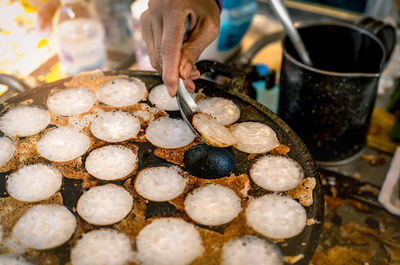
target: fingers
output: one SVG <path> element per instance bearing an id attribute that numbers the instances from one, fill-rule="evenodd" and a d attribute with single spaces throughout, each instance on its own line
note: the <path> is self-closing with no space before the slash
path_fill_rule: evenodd
<path id="1" fill-rule="evenodd" d="M 166 85 L 168 92 L 171 97 L 175 96 L 177 90 L 179 74 L 179 64 L 181 56 L 181 51 L 183 39 L 184 31 L 184 26 L 186 17 L 185 13 L 181 13 L 176 12 L 165 18 L 162 45 L 162 63 L 163 73 L 162 77 L 165 85 Z M 189 67 L 193 67 L 190 64 Z"/>
<path id="2" fill-rule="evenodd" d="M 195 65 L 194 68 L 191 73 L 189 77 L 189 79 L 194 80 L 198 79 L 199 77 L 200 79 L 201 74 L 200 72 L 196 67 Z"/>
<path id="3" fill-rule="evenodd" d="M 162 68 L 160 64 L 159 63 L 157 54 L 157 48 L 155 48 L 161 44 L 157 42 L 154 37 L 155 35 L 153 31 L 154 27 L 154 24 L 158 24 L 157 22 L 153 22 L 154 20 L 149 10 L 148 10 L 144 12 L 143 12 L 140 18 L 141 23 L 142 27 L 142 38 L 145 42 L 146 44 L 147 50 L 152 67 L 161 73 L 162 72 Z"/>
<path id="4" fill-rule="evenodd" d="M 162 78 L 171 97 L 175 96 L 177 89 L 179 76 L 185 80 L 188 90 L 194 90 L 194 85 L 193 80 L 199 78 L 200 74 L 196 68 L 195 63 L 204 49 L 217 37 L 219 30 L 219 9 L 215 0 L 204 0 L 200 1 L 196 0 L 149 0 L 148 10 L 141 15 L 142 35 L 147 47 L 152 66 L 160 72 L 162 72 Z M 183 40 L 184 28 L 186 17 L 191 14 L 190 33 L 188 40 L 182 45 Z"/>
<path id="5" fill-rule="evenodd" d="M 184 78 L 188 77 L 191 73 L 194 66 L 199 57 L 204 50 L 211 42 L 215 40 L 218 35 L 219 31 L 219 15 L 218 13 L 215 19 L 208 17 L 200 17 L 195 27 L 191 33 L 188 40 L 183 44 L 181 52 L 180 67 L 179 72 L 180 76 Z"/>
<path id="6" fill-rule="evenodd" d="M 185 80 L 183 80 L 185 86 L 189 93 L 193 93 L 195 90 L 195 85 L 193 81 L 189 79 Z"/>
<path id="7" fill-rule="evenodd" d="M 39 29 L 42 30 L 46 29 L 47 27 L 51 27 L 53 16 L 55 12 L 60 5 L 60 4 L 59 0 L 49 0 L 46 2 L 41 4 L 38 8 L 38 19 Z"/>

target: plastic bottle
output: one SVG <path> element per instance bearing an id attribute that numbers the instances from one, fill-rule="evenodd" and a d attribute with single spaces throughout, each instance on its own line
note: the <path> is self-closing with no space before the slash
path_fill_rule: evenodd
<path id="1" fill-rule="evenodd" d="M 59 59 L 64 70 L 67 74 L 74 75 L 80 72 L 90 70 L 101 69 L 105 66 L 106 60 L 106 49 L 105 34 L 103 26 L 99 19 L 97 18 L 93 8 L 90 8 L 85 0 L 61 0 L 61 5 L 55 16 L 55 23 L 54 27 L 58 45 L 58 51 Z"/>
<path id="2" fill-rule="evenodd" d="M 200 60 L 206 59 L 218 61 L 223 63 L 239 49 L 241 40 L 250 26 L 252 20 L 258 9 L 257 0 L 222 0 L 223 8 L 221 15 L 221 24 L 219 37 L 207 47 L 200 57 Z"/>
<path id="3" fill-rule="evenodd" d="M 278 113 L 279 95 L 280 91 L 279 85 L 275 84 L 276 71 L 269 69 L 267 65 L 259 64 L 255 66 L 259 79 L 255 81 L 251 84 L 255 91 L 257 101 L 265 106 L 269 109 L 276 114 Z"/>

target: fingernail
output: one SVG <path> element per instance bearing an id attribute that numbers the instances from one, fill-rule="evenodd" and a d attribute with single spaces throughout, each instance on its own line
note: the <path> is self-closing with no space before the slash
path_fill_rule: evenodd
<path id="1" fill-rule="evenodd" d="M 186 87 L 189 93 L 193 93 L 195 90 L 195 85 L 193 81 L 190 81 L 187 87 Z"/>
<path id="2" fill-rule="evenodd" d="M 175 97 L 176 91 L 175 93 L 175 88 L 171 86 L 166 86 L 167 88 L 168 93 L 170 96 L 171 97 Z"/>
<path id="3" fill-rule="evenodd" d="M 183 76 L 185 79 L 189 79 L 191 71 L 192 71 L 192 64 L 189 62 L 185 63 L 185 64 L 183 68 Z"/>

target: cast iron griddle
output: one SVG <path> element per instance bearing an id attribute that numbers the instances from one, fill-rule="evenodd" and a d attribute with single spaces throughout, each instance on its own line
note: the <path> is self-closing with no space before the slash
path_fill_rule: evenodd
<path id="1" fill-rule="evenodd" d="M 241 116 L 238 122 L 247 121 L 257 121 L 268 125 L 275 130 L 281 144 L 287 145 L 290 149 L 288 156 L 296 160 L 304 169 L 304 178 L 315 178 L 316 185 L 313 191 L 313 205 L 305 207 L 308 219 L 314 219 L 315 223 L 311 225 L 306 225 L 302 233 L 295 237 L 287 239 L 277 243 L 284 256 L 302 257 L 294 264 L 308 264 L 312 257 L 317 246 L 322 229 L 324 206 L 323 192 L 317 168 L 311 156 L 306 147 L 298 137 L 280 118 L 263 106 L 245 95 L 242 90 L 246 78 L 242 73 L 231 67 L 213 62 L 203 61 L 197 65 L 199 70 L 203 73 L 207 72 L 226 76 L 231 78 L 229 86 L 224 86 L 205 79 L 200 79 L 195 82 L 198 88 L 203 89 L 203 93 L 209 96 L 218 96 L 230 99 L 241 107 Z M 29 100 L 34 104 L 45 106 L 47 96 L 52 88 L 63 88 L 63 83 L 71 78 L 62 80 L 33 89 L 10 99 L 0 106 L 0 115 L 14 105 Z M 81 180 L 68 179 L 64 177 L 61 191 L 64 205 L 71 209 L 75 206 L 78 199 L 84 190 L 81 186 Z M 169 163 L 153 154 L 155 147 L 148 143 L 135 143 L 139 147 L 138 162 L 138 171 L 151 165 L 168 165 Z M 162 83 L 160 75 L 153 72 L 119 70 L 115 71 L 105 72 L 105 75 L 125 75 L 138 78 L 145 83 L 149 91 L 155 86 Z M 145 214 L 146 218 L 157 216 L 180 216 L 179 210 L 167 202 L 163 203 L 149 202 Z M 249 166 L 253 161 L 248 158 L 249 154 L 243 153 L 231 147 L 236 163 L 234 171 L 236 175 L 248 173 Z M 70 241 L 57 248 L 44 251 L 57 256 L 62 264 L 69 260 L 70 250 Z M 2 172 L 0 176 L 0 197 L 8 197 L 5 187 L 5 177 L 12 172 Z M 171 117 L 180 117 L 179 111 L 167 111 Z M 123 184 L 124 180 L 111 182 L 112 183 Z M 98 185 L 110 182 L 99 181 Z M 82 156 L 84 161 L 88 153 Z M 224 233 L 216 228 L 209 228 Z"/>

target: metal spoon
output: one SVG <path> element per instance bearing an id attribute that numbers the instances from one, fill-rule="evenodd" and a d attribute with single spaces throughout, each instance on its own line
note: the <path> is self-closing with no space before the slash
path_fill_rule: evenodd
<path id="1" fill-rule="evenodd" d="M 303 63 L 304 63 L 309 66 L 313 66 L 310 58 L 306 50 L 303 42 L 298 32 L 294 26 L 291 20 L 287 10 L 283 4 L 281 0 L 269 0 L 272 9 L 275 14 L 279 19 L 283 25 L 287 34 L 289 38 L 293 44 L 296 51 L 300 57 Z"/>
<path id="2" fill-rule="evenodd" d="M 181 78 L 179 78 L 178 89 L 176 97 L 180 112 L 183 118 L 186 122 L 187 124 L 197 136 L 202 141 L 208 145 L 208 144 L 201 136 L 194 127 L 193 127 L 191 122 L 194 114 L 200 112 L 200 110 L 198 106 L 190 94 L 187 90 Z M 184 38 L 183 42 L 185 42 L 188 36 L 188 31 L 190 23 L 190 14 L 186 19 L 185 23 L 184 34 Z"/>

